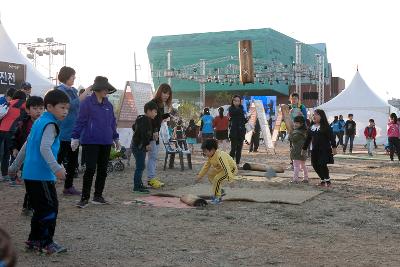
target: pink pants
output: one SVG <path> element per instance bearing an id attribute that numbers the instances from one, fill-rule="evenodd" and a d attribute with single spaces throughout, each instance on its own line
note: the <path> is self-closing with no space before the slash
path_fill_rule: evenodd
<path id="1" fill-rule="evenodd" d="M 308 180 L 308 173 L 307 169 L 305 165 L 305 161 L 297 160 L 293 160 L 294 174 L 293 180 L 296 181 L 300 180 L 299 179 L 299 172 L 302 170 L 304 173 L 304 180 Z"/>

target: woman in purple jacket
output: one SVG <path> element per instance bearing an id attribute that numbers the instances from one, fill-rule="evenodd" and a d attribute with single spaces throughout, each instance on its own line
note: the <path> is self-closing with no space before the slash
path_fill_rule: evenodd
<path id="1" fill-rule="evenodd" d="M 93 178 L 97 168 L 97 174 L 95 184 L 95 189 L 94 196 L 92 200 L 92 204 L 108 204 L 102 195 L 107 175 L 107 168 L 111 147 L 114 144 L 117 150 L 120 149 L 119 136 L 116 130 L 116 121 L 112 105 L 107 98 L 107 94 L 115 93 L 116 89 L 109 83 L 106 77 L 97 76 L 92 87 L 93 93 L 80 103 L 80 108 L 79 115 L 72 133 L 71 147 L 73 151 L 77 149 L 81 142 L 84 156 L 86 160 L 86 169 L 83 178 L 83 186 L 81 200 L 76 206 L 83 208 L 87 206 L 89 201 Z"/>

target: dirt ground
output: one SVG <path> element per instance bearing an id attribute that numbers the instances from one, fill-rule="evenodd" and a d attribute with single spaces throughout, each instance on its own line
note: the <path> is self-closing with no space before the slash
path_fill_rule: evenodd
<path id="1" fill-rule="evenodd" d="M 60 208 L 55 240 L 68 248 L 68 253 L 52 256 L 40 256 L 25 251 L 23 243 L 29 234 L 30 219 L 21 215 L 24 188 L 11 188 L 5 184 L 0 184 L 0 226 L 10 233 L 17 249 L 19 266 L 271 266 L 400 266 L 400 164 L 392 165 L 383 160 L 335 159 L 338 166 L 333 165 L 329 169 L 338 173 L 357 173 L 355 177 L 346 181 L 333 181 L 333 187 L 311 200 L 300 205 L 268 204 L 244 202 L 224 202 L 220 205 L 194 209 L 155 208 L 136 204 L 126 205 L 122 202 L 134 200 L 136 196 L 131 192 L 133 167 L 129 167 L 123 172 L 114 172 L 108 177 L 104 194 L 112 205 L 100 206 L 90 205 L 84 210 L 74 207 L 79 197 L 65 197 L 61 194 L 62 183 L 58 184 Z M 159 162 L 159 173 L 162 180 L 166 182 L 165 190 L 192 184 L 203 159 L 198 155 L 193 158 L 194 170 L 180 172 L 177 163 L 175 170 L 161 171 L 162 161 Z M 288 143 L 278 143 L 277 155 L 263 153 L 253 154 L 244 153 L 242 162 L 278 163 L 288 167 Z M 314 179 L 310 185 L 289 185 L 288 181 L 279 183 L 265 182 L 252 182 L 240 180 L 236 185 L 240 187 L 275 188 L 301 187 L 307 190 L 314 189 L 318 181 Z M 81 188 L 82 178 L 77 178 L 76 187 Z M 165 154 L 161 150 L 160 159 Z"/>

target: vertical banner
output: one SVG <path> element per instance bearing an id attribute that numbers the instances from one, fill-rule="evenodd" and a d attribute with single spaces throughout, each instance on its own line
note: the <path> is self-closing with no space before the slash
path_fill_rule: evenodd
<path id="1" fill-rule="evenodd" d="M 252 48 L 252 44 L 251 40 L 242 40 L 240 41 L 239 42 L 239 53 L 240 75 L 240 80 L 242 84 L 253 83 L 254 83 L 254 70 L 253 61 Z"/>
<path id="2" fill-rule="evenodd" d="M 274 149 L 274 146 L 272 141 L 271 134 L 265 112 L 264 106 L 262 100 L 255 100 L 254 102 L 257 114 L 257 119 L 258 117 L 259 121 L 264 139 L 264 142 L 268 150 L 269 149 Z"/>
<path id="3" fill-rule="evenodd" d="M 148 102 L 153 98 L 153 93 L 151 84 L 146 83 L 134 82 L 130 82 L 130 85 L 132 92 L 134 100 L 135 107 L 139 116 L 144 114 L 144 105 Z"/>
<path id="4" fill-rule="evenodd" d="M 21 84 L 25 81 L 26 75 L 26 66 L 22 64 L 18 64 L 7 62 L 0 62 L 0 94 L 5 94 L 6 91 L 11 87 L 13 87 L 17 89 L 21 87 Z"/>

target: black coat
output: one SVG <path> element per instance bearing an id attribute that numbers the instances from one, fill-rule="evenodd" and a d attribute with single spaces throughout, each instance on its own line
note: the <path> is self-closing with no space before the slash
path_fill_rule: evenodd
<path id="1" fill-rule="evenodd" d="M 244 107 L 240 105 L 238 109 L 233 106 L 229 107 L 229 115 L 230 119 L 229 128 L 230 131 L 229 136 L 230 139 L 240 140 L 244 140 L 245 138 L 246 130 L 245 125 L 247 121 L 245 115 L 243 108 Z"/>
<path id="2" fill-rule="evenodd" d="M 311 142 L 312 144 L 312 160 L 317 160 L 319 164 L 333 164 L 334 162 L 332 148 L 336 148 L 336 144 L 335 137 L 330 126 L 325 134 L 319 130 L 313 130 L 313 127 L 310 127 L 308 130 L 307 138 L 303 146 L 303 150 L 307 150 Z"/>

